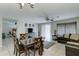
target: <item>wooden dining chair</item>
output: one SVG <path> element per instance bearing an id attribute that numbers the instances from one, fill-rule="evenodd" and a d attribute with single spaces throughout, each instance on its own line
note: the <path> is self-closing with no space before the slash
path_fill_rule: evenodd
<path id="1" fill-rule="evenodd" d="M 22 40 L 26 39 L 27 35 L 27 33 L 21 33 L 20 36 L 20 40 Z"/>
<path id="2" fill-rule="evenodd" d="M 16 53 L 16 57 L 19 53 L 19 57 L 22 53 L 26 53 L 26 52 L 25 48 L 23 44 L 19 44 L 19 40 L 17 38 L 16 40 L 15 43 L 16 41 L 15 47 Z"/>
<path id="3" fill-rule="evenodd" d="M 36 43 L 35 44 L 35 48 L 38 52 L 38 53 L 41 57 L 43 54 L 44 49 L 43 44 L 42 37 L 38 37 L 40 38 L 35 38 L 35 42 L 38 42 Z"/>
<path id="4" fill-rule="evenodd" d="M 16 30 L 17 29 L 13 28 L 11 34 L 12 34 L 12 38 L 14 43 L 14 55 L 15 53 L 15 46 L 16 34 Z"/>
<path id="5" fill-rule="evenodd" d="M 39 38 L 35 38 L 34 43 L 29 45 L 31 46 L 29 47 L 28 48 L 28 52 L 30 50 L 34 52 L 34 57 L 36 53 L 37 50 L 38 52 L 38 53 L 41 57 L 43 54 L 43 50 L 44 52 L 43 46 L 43 42 L 41 37 Z"/>

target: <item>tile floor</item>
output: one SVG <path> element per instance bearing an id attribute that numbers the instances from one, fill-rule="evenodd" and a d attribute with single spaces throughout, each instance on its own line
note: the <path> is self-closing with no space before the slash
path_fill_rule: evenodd
<path id="1" fill-rule="evenodd" d="M 43 57 L 44 56 L 65 56 L 65 46 L 66 45 L 62 44 L 55 42 L 55 44 L 51 47 L 47 49 L 44 49 Z M 13 53 L 13 40 L 10 38 L 6 38 L 8 39 L 3 40 L 3 46 L 0 50 L 0 56 L 15 56 Z M 37 52 L 36 55 L 37 56 L 38 56 Z"/>

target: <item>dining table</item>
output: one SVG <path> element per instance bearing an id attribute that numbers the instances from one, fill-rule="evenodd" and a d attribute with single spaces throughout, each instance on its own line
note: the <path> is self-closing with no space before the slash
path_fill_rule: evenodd
<path id="1" fill-rule="evenodd" d="M 30 55 L 29 50 L 32 50 L 33 52 L 34 57 L 35 56 L 36 48 L 38 50 L 38 54 L 41 55 L 42 55 L 42 49 L 41 45 L 42 47 L 41 43 L 41 39 L 42 41 L 41 37 L 40 37 L 36 36 L 38 37 L 34 37 L 30 38 L 26 37 L 25 38 L 21 37 L 21 40 L 19 37 L 15 42 L 17 46 L 18 44 L 19 49 L 18 47 L 19 51 L 20 49 L 24 49 L 23 50 L 26 56 L 29 55 Z M 14 37 L 16 38 L 16 34 Z M 20 44 L 21 46 L 22 48 L 20 48 Z M 18 43 L 19 44 L 16 43 L 17 41 Z M 23 45 L 21 45 L 21 44 L 22 44 Z"/>
<path id="2" fill-rule="evenodd" d="M 35 48 L 35 44 L 39 43 L 37 42 L 39 41 L 34 41 L 35 38 L 27 38 L 29 39 L 20 40 L 20 43 L 23 44 L 23 45 L 25 49 L 25 55 L 31 56 L 30 55 L 29 49 L 30 50 L 32 47 L 34 57 L 35 55 L 36 49 Z"/>

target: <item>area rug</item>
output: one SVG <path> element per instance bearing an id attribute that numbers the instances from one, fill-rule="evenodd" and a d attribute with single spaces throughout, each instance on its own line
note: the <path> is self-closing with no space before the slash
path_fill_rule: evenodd
<path id="1" fill-rule="evenodd" d="M 54 42 L 44 41 L 44 48 L 47 49 L 54 45 L 55 43 Z"/>

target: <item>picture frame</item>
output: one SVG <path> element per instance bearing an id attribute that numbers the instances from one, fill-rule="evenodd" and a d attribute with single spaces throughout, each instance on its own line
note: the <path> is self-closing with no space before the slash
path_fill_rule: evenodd
<path id="1" fill-rule="evenodd" d="M 31 27 L 31 24 L 29 24 L 29 27 Z"/>
<path id="2" fill-rule="evenodd" d="M 27 27 L 27 23 L 26 22 L 25 27 Z"/>

